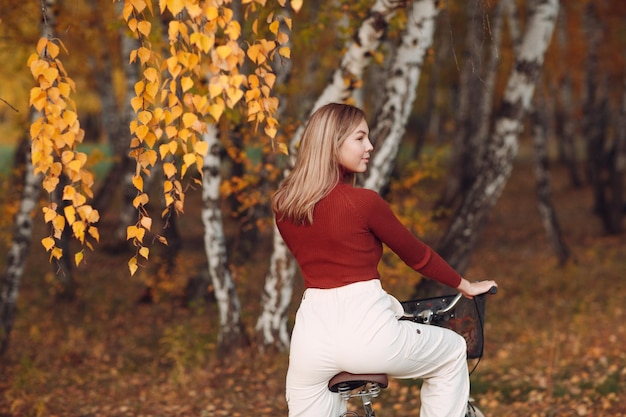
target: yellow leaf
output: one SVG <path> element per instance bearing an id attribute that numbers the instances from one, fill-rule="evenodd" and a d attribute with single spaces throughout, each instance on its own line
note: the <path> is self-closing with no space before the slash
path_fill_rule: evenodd
<path id="1" fill-rule="evenodd" d="M 204 157 L 207 153 L 208 149 L 208 145 L 206 142 L 202 141 L 197 141 L 193 146 L 195 152 L 200 155 Z"/>
<path id="2" fill-rule="evenodd" d="M 165 130 L 166 136 L 169 139 L 171 139 L 178 135 L 178 128 L 177 130 L 176 126 L 167 126 Z"/>
<path id="3" fill-rule="evenodd" d="M 81 219 L 82 219 L 86 222 L 91 223 L 98 221 L 99 217 L 98 211 L 93 209 L 94 208 L 89 205 L 85 205 L 85 204 L 78 207 L 77 211 Z"/>
<path id="4" fill-rule="evenodd" d="M 284 143 L 278 143 L 276 146 L 276 151 L 280 153 L 285 155 L 289 155 L 288 148 L 288 146 Z"/>
<path id="5" fill-rule="evenodd" d="M 166 177 L 167 178 L 171 178 L 176 175 L 177 171 L 176 167 L 171 163 L 167 162 L 163 164 L 163 171 Z"/>
<path id="6" fill-rule="evenodd" d="M 149 21 L 143 20 L 142 21 L 138 23 L 137 28 L 138 30 L 143 36 L 148 37 L 150 34 L 151 28 L 151 24 Z"/>
<path id="7" fill-rule="evenodd" d="M 230 87 L 227 91 L 228 103 L 229 107 L 234 107 L 234 106 L 243 96 L 243 91 L 237 88 Z"/>
<path id="8" fill-rule="evenodd" d="M 136 175 L 132 177 L 132 182 L 136 189 L 140 191 L 143 191 L 143 179 L 140 175 Z"/>
<path id="9" fill-rule="evenodd" d="M 59 72 L 57 68 L 51 67 L 50 67 L 45 70 L 44 71 L 42 75 L 46 80 L 47 81 L 52 84 L 55 80 L 56 82 L 58 75 L 59 77 Z"/>
<path id="10" fill-rule="evenodd" d="M 183 92 L 185 92 L 192 88 L 194 84 L 192 79 L 189 77 L 182 77 L 181 80 L 181 87 Z"/>
<path id="11" fill-rule="evenodd" d="M 277 129 L 276 128 L 272 126 L 266 125 L 264 129 L 265 133 L 271 138 L 273 138 L 275 137 L 277 133 Z"/>
<path id="12" fill-rule="evenodd" d="M 221 85 L 213 83 L 209 84 L 209 94 L 211 98 L 214 98 L 223 92 L 223 88 Z M 43 102 L 45 105 L 45 99 L 46 101 L 45 94 L 43 98 Z"/>
<path id="13" fill-rule="evenodd" d="M 144 143 L 149 147 L 152 148 L 156 142 L 157 138 L 154 133 L 150 132 L 149 132 L 144 139 Z"/>
<path id="14" fill-rule="evenodd" d="M 50 259 L 54 258 L 58 260 L 62 258 L 63 254 L 63 253 L 62 249 L 56 247 L 52 249 Z"/>
<path id="15" fill-rule="evenodd" d="M 60 49 L 58 45 L 51 41 L 47 43 L 46 47 L 48 55 L 52 58 L 56 58 L 59 55 Z"/>
<path id="16" fill-rule="evenodd" d="M 238 21 L 234 20 L 230 22 L 229 22 L 228 26 L 224 32 L 228 36 L 230 40 L 235 41 L 240 38 L 241 32 L 241 27 Z"/>
<path id="17" fill-rule="evenodd" d="M 141 206 L 145 206 L 149 202 L 149 198 L 147 194 L 143 193 L 141 193 L 133 199 L 133 203 L 132 203 L 135 208 L 139 208 Z"/>
<path id="18" fill-rule="evenodd" d="M 215 122 L 219 121 L 224 110 L 224 106 L 223 102 L 216 102 L 216 103 L 210 106 L 209 109 L 209 113 L 213 118 Z"/>
<path id="19" fill-rule="evenodd" d="M 277 38 L 278 43 L 282 45 L 287 43 L 289 40 L 289 35 L 283 32 L 278 32 L 276 40 Z"/>
<path id="20" fill-rule="evenodd" d="M 166 5 L 167 3 L 167 7 L 174 16 L 181 12 L 184 8 L 184 4 L 183 0 L 167 0 Z"/>
<path id="21" fill-rule="evenodd" d="M 280 22 L 277 20 L 276 20 L 272 22 L 269 27 L 270 31 L 275 34 L 279 34 L 278 33 Z"/>
<path id="22" fill-rule="evenodd" d="M 156 69 L 152 67 L 146 69 L 143 73 L 145 79 L 152 83 L 154 83 L 158 81 L 158 73 Z"/>
<path id="23" fill-rule="evenodd" d="M 97 228 L 95 227 L 91 227 L 88 229 L 88 233 L 97 241 L 99 241 L 99 233 Z"/>
<path id="24" fill-rule="evenodd" d="M 46 177 L 43 181 L 42 187 L 49 193 L 52 193 L 55 189 L 59 182 L 59 178 L 57 177 Z"/>
<path id="25" fill-rule="evenodd" d="M 82 261 L 84 257 L 84 255 L 83 251 L 79 251 L 81 252 L 77 252 L 74 257 L 75 259 L 75 265 L 78 266 L 79 266 Z"/>
<path id="26" fill-rule="evenodd" d="M 137 55 L 140 59 L 141 64 L 143 65 L 147 62 L 148 62 L 151 57 L 151 50 L 147 48 L 142 46 L 137 51 Z"/>
<path id="27" fill-rule="evenodd" d="M 155 99 L 157 94 L 159 90 L 159 86 L 157 81 L 153 82 L 151 82 L 146 85 L 145 92 L 148 97 L 152 99 Z"/>
<path id="28" fill-rule="evenodd" d="M 55 211 L 54 209 L 47 207 L 45 207 L 42 209 L 44 214 L 44 219 L 46 223 L 51 222 L 57 215 L 56 209 Z"/>
<path id="29" fill-rule="evenodd" d="M 152 113 L 149 111 L 145 110 L 140 112 L 139 112 L 137 116 L 138 120 L 144 125 L 147 125 L 152 119 Z"/>
<path id="30" fill-rule="evenodd" d="M 49 41 L 48 38 L 44 37 L 39 38 L 39 39 L 37 43 L 36 50 L 40 56 L 46 47 Z"/>
<path id="31" fill-rule="evenodd" d="M 73 206 L 66 206 L 64 209 L 64 214 L 69 224 L 73 224 L 76 220 L 76 212 Z"/>
<path id="32" fill-rule="evenodd" d="M 145 234 L 145 229 L 132 225 L 127 227 L 127 240 L 136 239 L 140 242 L 142 242 Z"/>
<path id="33" fill-rule="evenodd" d="M 67 165 L 67 166 L 71 171 L 78 172 L 82 168 L 82 164 L 81 161 L 75 160 L 74 160 Z"/>
<path id="34" fill-rule="evenodd" d="M 224 59 L 229 56 L 232 52 L 232 50 L 230 46 L 226 45 L 221 45 L 216 48 L 216 51 L 219 57 L 223 59 Z"/>
<path id="35" fill-rule="evenodd" d="M 188 3 L 186 7 L 187 12 L 191 18 L 195 19 L 196 18 L 202 14 L 202 8 L 197 4 Z"/>
<path id="36" fill-rule="evenodd" d="M 188 128 L 194 124 L 198 119 L 196 115 L 192 113 L 185 113 L 182 118 L 184 127 Z"/>
<path id="37" fill-rule="evenodd" d="M 280 55 L 286 58 L 290 58 L 291 51 L 289 47 L 281 47 L 279 50 L 279 55 Z"/>
<path id="38" fill-rule="evenodd" d="M 53 227 L 55 230 L 55 236 L 58 232 L 60 238 L 60 232 L 62 232 L 65 227 L 66 223 L 65 218 L 62 216 L 57 216 L 53 219 L 52 223 Z"/>
<path id="39" fill-rule="evenodd" d="M 149 248 L 145 247 L 141 247 L 139 250 L 139 254 L 146 259 L 148 259 L 149 255 Z"/>
<path id="40" fill-rule="evenodd" d="M 219 15 L 219 12 L 217 8 L 212 6 L 209 6 L 205 8 L 205 16 L 207 20 L 212 20 L 216 19 Z"/>
<path id="41" fill-rule="evenodd" d="M 151 230 L 152 223 L 152 219 L 151 218 L 147 216 L 143 216 L 140 221 L 140 225 L 145 229 L 149 231 L 150 230 Z"/>
<path id="42" fill-rule="evenodd" d="M 55 240 L 51 237 L 48 236 L 48 237 L 42 239 L 41 242 L 44 247 L 47 250 L 45 251 L 50 251 L 55 245 Z"/>
<path id="43" fill-rule="evenodd" d="M 293 10 L 297 13 L 301 9 L 303 4 L 303 0 L 292 0 L 290 3 L 291 6 Z"/>
<path id="44" fill-rule="evenodd" d="M 137 270 L 138 268 L 137 262 L 137 258 L 136 257 L 132 257 L 128 262 L 128 265 L 131 276 L 133 276 Z"/>
<path id="45" fill-rule="evenodd" d="M 196 155 L 193 153 L 188 153 L 183 156 L 183 160 L 186 168 L 187 168 L 195 164 L 196 162 Z"/>
<path id="46" fill-rule="evenodd" d="M 85 236 L 85 224 L 81 222 L 76 222 L 72 224 L 72 228 L 73 234 L 80 243 L 84 242 Z"/>
<path id="47" fill-rule="evenodd" d="M 138 126 L 135 132 L 136 137 L 141 140 L 143 141 L 146 136 L 150 130 L 148 126 L 142 125 L 140 126 Z"/>
<path id="48" fill-rule="evenodd" d="M 167 144 L 169 151 L 172 155 L 176 154 L 178 147 L 178 142 L 176 141 L 172 141 Z"/>
<path id="49" fill-rule="evenodd" d="M 248 57 L 254 62 L 256 63 L 259 58 L 260 51 L 260 47 L 257 43 L 248 48 L 247 53 Z"/>
<path id="50" fill-rule="evenodd" d="M 131 100 L 131 105 L 134 111 L 136 112 L 142 108 L 143 108 L 143 105 L 144 101 L 142 97 L 133 97 Z"/>
<path id="51" fill-rule="evenodd" d="M 165 159 L 169 153 L 169 148 L 168 144 L 162 143 L 164 144 L 159 145 L 159 154 L 161 159 Z"/>

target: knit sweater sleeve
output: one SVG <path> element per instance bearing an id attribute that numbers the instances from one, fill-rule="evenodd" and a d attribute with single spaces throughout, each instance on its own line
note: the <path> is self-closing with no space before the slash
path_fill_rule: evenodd
<path id="1" fill-rule="evenodd" d="M 457 288 L 462 279 L 459 273 L 452 268 L 448 263 L 429 246 L 420 240 L 407 228 L 402 224 L 385 201 L 376 192 L 365 190 L 364 197 L 369 201 L 364 205 L 368 208 L 365 213 L 366 217 L 366 222 L 372 233 L 401 258 L 406 264 L 426 277 L 440 282 L 453 288 Z"/>

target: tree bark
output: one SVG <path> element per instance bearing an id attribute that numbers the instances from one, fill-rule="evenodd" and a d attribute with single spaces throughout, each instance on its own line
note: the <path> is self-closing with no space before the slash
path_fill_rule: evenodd
<path id="1" fill-rule="evenodd" d="M 585 29 L 589 42 L 588 47 L 586 85 L 586 96 L 584 106 L 583 132 L 587 142 L 587 174 L 593 189 L 594 201 L 593 211 L 600 219 L 606 232 L 610 234 L 621 234 L 621 216 L 616 216 L 617 212 L 613 212 L 616 204 L 621 204 L 623 190 L 619 189 L 620 174 L 616 170 L 617 156 L 622 145 L 617 142 L 610 143 L 609 132 L 610 121 L 609 84 L 607 74 L 600 69 L 599 56 L 599 50 L 604 40 L 604 29 L 598 16 L 597 6 L 594 2 L 590 2 L 587 7 L 584 21 Z"/>
<path id="2" fill-rule="evenodd" d="M 614 158 L 611 175 L 610 187 L 612 198 L 609 214 L 611 223 L 617 233 L 623 232 L 623 222 L 624 214 L 626 209 L 624 195 L 624 176 L 626 172 L 626 79 L 624 79 L 622 101 L 619 112 L 614 150 Z"/>
<path id="3" fill-rule="evenodd" d="M 462 200 L 463 196 L 473 181 L 474 171 L 473 165 L 475 160 L 480 160 L 474 148 L 474 144 L 471 139 L 477 133 L 479 120 L 478 102 L 482 96 L 489 93 L 482 90 L 483 69 L 481 67 L 483 51 L 481 47 L 484 41 L 484 33 L 480 36 L 484 28 L 483 19 L 487 11 L 482 9 L 482 0 L 469 0 L 466 4 L 466 9 L 468 25 L 466 30 L 464 56 L 463 63 L 460 74 L 458 101 L 456 108 L 455 132 L 453 141 L 450 170 L 444 189 L 435 207 L 435 212 L 442 212 L 449 211 Z"/>
<path id="4" fill-rule="evenodd" d="M 439 11 L 435 0 L 412 1 L 408 11 L 407 25 L 402 36 L 401 43 L 397 49 L 382 93 L 383 103 L 376 115 L 372 124 L 370 135 L 375 145 L 375 151 L 368 170 L 368 174 L 364 182 L 364 187 L 380 192 L 389 182 L 391 173 L 396 161 L 400 143 L 405 133 L 406 125 L 414 103 L 416 91 L 425 57 L 428 50 L 432 44 L 436 20 Z"/>
<path id="5" fill-rule="evenodd" d="M 41 176 L 35 176 L 32 165 L 30 147 L 25 138 L 25 144 L 19 147 L 24 153 L 17 152 L 15 164 L 23 166 L 23 186 L 18 211 L 15 216 L 12 242 L 7 254 L 6 266 L 0 282 L 0 355 L 6 351 L 14 321 L 16 305 L 27 256 L 32 236 L 34 212 L 38 205 L 40 192 Z M 33 116 L 30 120 L 34 120 L 37 116 Z"/>
<path id="6" fill-rule="evenodd" d="M 522 128 L 522 120 L 529 107 L 538 75 L 542 67 L 544 54 L 550 42 L 559 8 L 558 0 L 538 0 L 532 2 L 527 25 L 515 64 L 508 80 L 501 107 L 497 115 L 493 133 L 487 146 L 486 151 L 480 166 L 480 172 L 459 209 L 455 214 L 446 233 L 439 246 L 439 253 L 456 269 L 463 274 L 467 268 L 474 248 L 491 210 L 500 196 L 510 176 L 513 160 L 518 150 L 518 136 Z"/>
<path id="7" fill-rule="evenodd" d="M 580 177 L 576 152 L 576 129 L 573 103 L 575 102 L 573 95 L 572 77 L 568 68 L 564 68 L 563 76 L 557 86 L 557 90 L 556 99 L 557 103 L 556 110 L 556 132 L 559 148 L 560 158 L 567 167 L 569 172 L 570 180 L 573 187 L 578 188 L 582 186 L 582 180 Z M 568 51 L 567 17 L 565 14 L 565 8 L 560 8 L 559 21 L 557 25 L 556 37 L 559 45 L 559 50 L 564 51 Z M 566 60 L 565 55 L 560 58 Z"/>
<path id="8" fill-rule="evenodd" d="M 534 158 L 536 185 L 536 190 L 538 210 L 548 239 L 556 255 L 560 265 L 565 265 L 571 253 L 563 239 L 560 226 L 551 196 L 551 180 L 548 165 L 548 159 L 546 141 L 547 122 L 545 118 L 545 112 L 541 95 L 538 94 L 531 116 L 533 130 Z"/>
<path id="9" fill-rule="evenodd" d="M 209 150 L 204 158 L 202 188 L 202 198 L 203 204 L 201 216 L 204 227 L 204 243 L 208 264 L 209 275 L 214 288 L 215 297 L 217 301 L 219 312 L 218 354 L 224 357 L 235 348 L 248 344 L 248 339 L 245 333 L 241 319 L 241 305 L 237 293 L 236 285 L 229 267 L 226 248 L 226 241 L 223 226 L 219 187 L 221 182 L 220 167 L 221 163 L 219 138 L 216 126 L 211 124 L 207 124 L 207 131 L 202 138 L 207 142 Z"/>

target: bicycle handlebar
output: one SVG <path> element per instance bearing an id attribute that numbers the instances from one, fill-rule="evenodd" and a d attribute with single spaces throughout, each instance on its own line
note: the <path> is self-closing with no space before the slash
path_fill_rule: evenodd
<path id="1" fill-rule="evenodd" d="M 446 307 L 437 311 L 436 314 L 444 314 L 448 312 L 454 308 L 458 303 L 463 296 L 463 295 L 464 294 L 460 293 L 455 296 L 455 297 Z M 497 286 L 492 286 L 485 294 L 496 294 L 498 290 Z M 479 294 L 482 295 L 484 294 Z"/>
<path id="2" fill-rule="evenodd" d="M 438 316 L 443 315 L 454 309 L 463 296 L 463 293 L 458 293 L 447 306 L 443 308 L 434 312 L 431 310 L 425 310 L 420 313 L 421 318 L 425 320 L 425 322 L 430 322 L 431 317 L 434 315 Z M 496 294 L 498 290 L 497 286 L 492 286 L 486 293 L 478 295 L 491 294 Z M 412 314 L 405 312 L 403 318 L 413 318 L 417 317 Z"/>

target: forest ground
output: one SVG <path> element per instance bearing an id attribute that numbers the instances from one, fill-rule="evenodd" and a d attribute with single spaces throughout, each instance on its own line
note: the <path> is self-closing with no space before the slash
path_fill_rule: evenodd
<path id="1" fill-rule="evenodd" d="M 55 300 L 55 279 L 46 255 L 38 243 L 33 243 L 20 292 L 17 317 L 7 353 L 0 360 L 0 416 L 287 416 L 283 385 L 288 356 L 284 353 L 261 353 L 254 347 L 234 352 L 229 362 L 219 362 L 214 353 L 218 311 L 211 300 L 183 309 L 180 297 L 166 295 L 154 304 L 136 303 L 144 288 L 138 277 L 130 278 L 125 265 L 132 252 L 113 254 L 99 249 L 87 255 L 87 264 L 74 271 L 81 287 L 74 303 L 63 303 Z M 606 236 L 592 211 L 590 188 L 572 189 L 562 167 L 553 169 L 554 200 L 566 241 L 572 252 L 572 261 L 560 268 L 546 239 L 535 206 L 533 173 L 529 161 L 518 161 L 504 193 L 493 212 L 466 275 L 469 279 L 494 278 L 500 283 L 500 292 L 488 300 L 485 355 L 472 377 L 472 394 L 487 416 L 626 416 L 626 404 L 623 400 L 626 383 L 625 317 L 626 285 L 626 236 Z M 248 262 L 235 267 L 248 333 L 253 332 L 269 250 L 268 239 L 256 245 Z M 180 225 L 185 236 L 184 251 L 172 276 L 172 294 L 203 267 L 202 231 L 191 201 Z M 417 416 L 419 407 L 419 383 L 415 381 L 393 381 L 377 403 L 381 416 Z M 408 297 L 415 280 L 411 279 L 387 289 L 399 298 Z M 302 289 L 298 283 L 292 305 L 294 310 Z M 138 274 L 150 275 L 150 266 Z"/>

